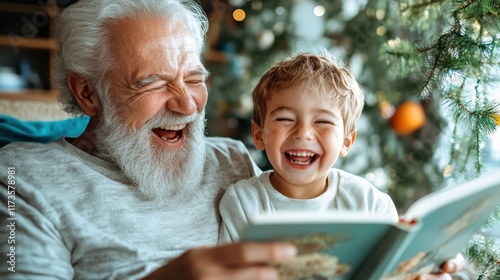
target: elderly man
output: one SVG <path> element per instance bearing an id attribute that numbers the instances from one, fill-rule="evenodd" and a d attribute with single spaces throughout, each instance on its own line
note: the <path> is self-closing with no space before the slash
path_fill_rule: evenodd
<path id="1" fill-rule="evenodd" d="M 217 205 L 224 188 L 240 179 L 260 173 L 242 143 L 229 139 L 204 137 L 204 109 L 207 99 L 205 81 L 207 73 L 200 60 L 207 23 L 199 7 L 191 2 L 182 4 L 174 0 L 81 0 L 63 11 L 57 23 L 56 33 L 59 50 L 55 80 L 59 87 L 61 103 L 67 112 L 91 116 L 90 122 L 84 133 L 76 139 L 62 139 L 51 144 L 13 143 L 0 150 L 1 162 L 0 184 L 4 189 L 0 197 L 2 217 L 9 217 L 14 229 L 2 227 L 2 237 L 9 229 L 14 238 L 4 240 L 2 278 L 15 279 L 138 279 L 277 279 L 276 271 L 265 263 L 289 260 L 296 254 L 293 245 L 282 243 L 265 244 L 239 243 L 216 247 L 219 224 Z M 15 201 L 15 208 L 7 207 L 8 201 Z"/>

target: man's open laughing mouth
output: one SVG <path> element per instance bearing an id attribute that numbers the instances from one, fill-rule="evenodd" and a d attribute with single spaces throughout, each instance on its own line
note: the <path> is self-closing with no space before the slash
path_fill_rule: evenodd
<path id="1" fill-rule="evenodd" d="M 186 124 L 181 124 L 179 125 L 169 125 L 161 127 L 153 128 L 151 131 L 161 139 L 169 143 L 175 143 L 183 139 L 185 132 Z"/>

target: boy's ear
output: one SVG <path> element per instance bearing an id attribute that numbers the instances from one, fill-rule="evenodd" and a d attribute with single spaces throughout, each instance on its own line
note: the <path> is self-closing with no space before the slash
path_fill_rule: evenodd
<path id="1" fill-rule="evenodd" d="M 96 115 L 100 110 L 100 100 L 95 90 L 91 87 L 86 78 L 76 73 L 70 73 L 67 77 L 67 82 L 70 89 L 75 99 L 79 106 L 85 114 L 92 117 Z"/>
<path id="2" fill-rule="evenodd" d="M 265 149 L 265 145 L 263 139 L 263 133 L 259 126 L 252 120 L 251 122 L 252 124 L 252 137 L 255 145 L 258 150 L 263 150 Z"/>
<path id="3" fill-rule="evenodd" d="M 341 157 L 345 157 L 347 155 L 356 139 L 356 131 L 353 131 L 345 138 L 341 149 L 340 154 Z"/>

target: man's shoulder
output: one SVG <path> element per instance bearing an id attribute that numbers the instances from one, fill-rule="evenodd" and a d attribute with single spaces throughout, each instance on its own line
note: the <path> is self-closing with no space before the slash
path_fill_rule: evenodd
<path id="1" fill-rule="evenodd" d="M 3 162 L 8 160 L 9 161 L 33 161 L 39 159 L 47 159 L 53 158 L 55 152 L 61 151 L 60 147 L 57 142 L 49 143 L 45 144 L 33 142 L 14 142 L 5 146 L 0 149 L 0 154 Z"/>
<path id="2" fill-rule="evenodd" d="M 13 142 L 6 145 L 1 148 L 0 149 L 1 152 L 16 150 L 14 151 L 20 151 L 28 149 L 36 148 L 36 149 L 40 148 L 44 148 L 50 145 L 52 143 L 47 144 L 35 142 Z"/>
<path id="3" fill-rule="evenodd" d="M 215 150 L 224 151 L 239 151 L 247 153 L 247 149 L 243 143 L 239 140 L 234 139 L 226 137 L 218 137 L 210 136 L 212 137 L 207 137 L 206 140 L 207 146 Z"/>
<path id="4" fill-rule="evenodd" d="M 225 159 L 231 161 L 239 162 L 241 161 L 248 162 L 250 158 L 249 152 L 245 145 L 241 141 L 225 137 L 207 137 L 206 144 L 207 142 L 207 152 L 211 155 L 215 156 L 219 161 Z"/>
<path id="5" fill-rule="evenodd" d="M 221 137 L 207 137 L 206 143 L 207 147 L 207 161 L 206 172 L 213 172 L 218 173 L 218 176 L 227 176 L 228 181 L 224 188 L 234 183 L 239 180 L 253 176 L 260 173 L 260 170 L 253 160 L 247 148 L 241 141 L 229 138 Z"/>

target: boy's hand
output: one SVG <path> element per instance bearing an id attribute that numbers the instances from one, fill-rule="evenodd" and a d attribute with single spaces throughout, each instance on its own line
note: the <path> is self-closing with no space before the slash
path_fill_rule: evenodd
<path id="1" fill-rule="evenodd" d="M 460 271 L 465 268 L 465 261 L 464 257 L 460 254 L 456 254 L 458 255 L 453 259 L 451 259 L 444 263 L 441 267 L 441 268 L 443 272 L 438 274 L 428 274 L 422 275 L 416 278 L 416 280 L 451 280 L 452 278 L 450 274 L 452 274 Z"/>

